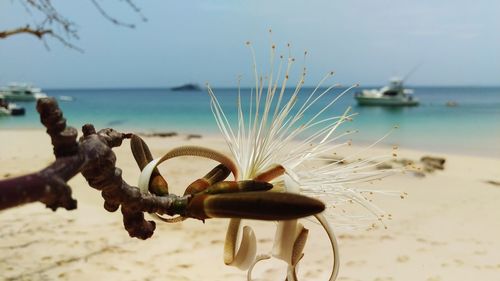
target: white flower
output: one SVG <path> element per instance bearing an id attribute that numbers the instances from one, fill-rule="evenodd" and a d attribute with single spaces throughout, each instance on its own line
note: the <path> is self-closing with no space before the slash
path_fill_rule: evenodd
<path id="1" fill-rule="evenodd" d="M 324 83 L 333 76 L 333 72 L 327 74 L 310 94 L 300 92 L 305 80 L 306 72 L 305 68 L 295 84 L 295 88 L 291 94 L 287 93 L 290 72 L 295 60 L 290 56 L 284 59 L 281 55 L 276 63 L 275 45 L 271 47 L 270 70 L 267 76 L 259 75 L 254 52 L 250 43 L 246 43 L 250 46 L 253 56 L 255 85 L 249 97 L 248 108 L 244 108 L 240 91 L 238 89 L 237 120 L 229 120 L 212 89 L 208 85 L 208 91 L 211 98 L 211 106 L 216 122 L 228 145 L 241 176 L 238 180 L 254 179 L 263 173 L 272 171 L 266 179 L 275 185 L 272 191 L 293 192 L 321 198 L 327 205 L 326 219 L 321 215 L 316 216 L 328 233 L 331 241 L 335 260 L 330 280 L 334 280 L 338 272 L 338 254 L 335 237 L 328 221 L 334 224 L 347 226 L 370 219 L 380 220 L 384 213 L 369 201 L 366 196 L 369 191 L 356 189 L 352 185 L 382 177 L 390 172 L 372 169 L 381 159 L 373 158 L 358 161 L 357 154 L 354 162 L 340 166 L 339 162 L 325 163 L 325 156 L 342 146 L 351 145 L 345 137 L 355 132 L 337 133 L 339 126 L 352 118 L 349 108 L 339 116 L 330 115 L 332 107 L 336 101 L 351 90 L 353 86 L 334 95 L 332 91 L 340 89 L 339 85 L 322 88 Z M 307 231 L 297 220 L 279 222 L 272 256 L 283 260 L 289 264 L 288 280 L 295 280 L 295 268 L 302 255 L 302 250 L 307 238 Z M 236 239 L 241 221 L 233 218 L 228 229 L 225 248 L 225 263 L 244 269 L 250 268 L 248 277 L 251 279 L 251 269 L 256 262 L 270 257 L 266 255 L 255 258 L 255 236 L 251 228 L 245 225 L 240 250 L 236 253 Z M 367 215 L 361 216 L 336 212 L 332 209 L 344 203 L 357 203 L 366 211 Z M 320 101 L 324 105 L 318 112 L 311 112 Z"/>

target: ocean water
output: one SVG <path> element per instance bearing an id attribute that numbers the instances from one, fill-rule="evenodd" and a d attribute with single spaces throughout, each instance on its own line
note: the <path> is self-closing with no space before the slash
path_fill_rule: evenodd
<path id="1" fill-rule="evenodd" d="M 415 87 L 415 96 L 421 100 L 420 106 L 391 108 L 381 107 L 363 107 L 357 106 L 353 97 L 354 93 L 360 89 L 352 90 L 340 99 L 325 113 L 329 116 L 342 114 L 347 107 L 351 107 L 353 113 L 357 113 L 352 122 L 348 122 L 339 129 L 339 133 L 356 128 L 360 132 L 349 136 L 356 143 L 369 144 L 380 138 L 396 125 L 400 128 L 392 132 L 388 138 L 384 140 L 384 144 L 435 151 L 458 152 L 464 154 L 500 157 L 500 87 Z M 206 134 L 218 134 L 218 129 L 211 112 L 208 94 L 204 91 L 182 92 L 174 92 L 167 89 L 47 89 L 46 94 L 56 97 L 63 95 L 72 97 L 76 100 L 69 102 L 59 101 L 69 125 L 79 128 L 86 123 L 93 123 L 97 128 L 110 127 L 123 131 L 146 132 L 170 132 Z M 42 128 L 34 103 L 17 103 L 27 109 L 27 115 L 20 117 L 0 117 L 0 129 L 13 128 Z M 214 89 L 229 119 L 236 120 L 237 89 Z M 328 94 L 328 98 L 320 101 L 311 108 L 310 112 L 317 112 L 342 90 L 338 89 Z M 305 99 L 313 88 L 303 88 L 299 97 Z M 242 89 L 242 97 L 249 97 L 251 89 Z M 454 101 L 459 105 L 455 107 L 445 106 L 448 101 Z M 247 98 L 243 98 L 244 106 L 248 106 Z M 292 89 L 286 91 L 285 95 L 291 95 Z"/>

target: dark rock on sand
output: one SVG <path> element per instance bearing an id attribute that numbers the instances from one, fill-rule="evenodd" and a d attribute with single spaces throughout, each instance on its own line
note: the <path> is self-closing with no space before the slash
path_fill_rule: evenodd
<path id="1" fill-rule="evenodd" d="M 424 156 L 419 160 L 424 164 L 424 168 L 430 172 L 436 169 L 443 170 L 444 170 L 444 165 L 446 161 L 446 159 L 440 157 Z"/>
<path id="2" fill-rule="evenodd" d="M 153 133 L 140 133 L 141 136 L 150 137 L 173 137 L 178 135 L 178 133 L 176 132 L 157 132 Z"/>
<path id="3" fill-rule="evenodd" d="M 198 139 L 202 137 L 201 135 L 197 134 L 190 134 L 189 135 L 188 134 L 186 138 L 187 140 L 194 139 Z"/>
<path id="4" fill-rule="evenodd" d="M 492 185 L 497 186 L 499 186 L 500 188 L 500 181 L 488 180 L 487 180 L 484 182 Z"/>

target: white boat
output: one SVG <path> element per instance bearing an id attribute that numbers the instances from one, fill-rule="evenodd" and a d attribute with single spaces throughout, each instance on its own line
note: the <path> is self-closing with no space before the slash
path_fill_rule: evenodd
<path id="1" fill-rule="evenodd" d="M 70 102 L 75 100 L 75 98 L 70 96 L 69 96 L 62 95 L 58 96 L 58 99 L 61 101 Z"/>
<path id="2" fill-rule="evenodd" d="M 414 98 L 412 94 L 415 92 L 411 89 L 405 89 L 403 85 L 403 80 L 398 78 L 394 78 L 390 80 L 390 84 L 379 89 L 375 89 L 363 90 L 355 94 L 355 98 L 359 105 L 365 105 L 388 106 L 415 106 L 419 104 L 418 99 Z"/>
<path id="3" fill-rule="evenodd" d="M 42 92 L 40 88 L 36 88 L 29 84 L 10 83 L 7 87 L 0 89 L 0 94 L 4 96 L 7 101 L 36 101 L 37 99 L 47 97 L 47 95 Z"/>
<path id="4" fill-rule="evenodd" d="M 0 94 L 0 116 L 20 116 L 25 114 L 25 109 L 22 107 L 17 106 L 16 104 L 7 102 L 4 97 Z"/>

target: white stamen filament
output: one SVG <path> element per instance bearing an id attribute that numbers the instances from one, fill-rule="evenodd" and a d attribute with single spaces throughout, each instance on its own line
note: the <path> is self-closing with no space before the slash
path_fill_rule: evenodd
<path id="1" fill-rule="evenodd" d="M 281 56 L 275 77 L 275 48 L 272 44 L 270 55 L 270 73 L 266 75 L 259 75 L 254 48 L 248 43 L 251 50 L 255 85 L 250 94 L 248 111 L 243 110 L 244 103 L 238 86 L 237 119 L 235 133 L 212 89 L 209 87 L 208 92 L 211 98 L 211 107 L 218 125 L 229 147 L 243 179 L 251 179 L 275 165 L 282 165 L 285 169 L 285 175 L 273 181 L 275 191 L 282 189 L 286 192 L 295 192 L 320 198 L 327 204 L 326 216 L 335 219 L 335 226 L 350 226 L 355 221 L 365 223 L 369 220 L 381 221 L 385 213 L 372 203 L 363 193 L 372 191 L 365 189 L 354 189 L 352 185 L 371 181 L 393 173 L 393 171 L 372 169 L 382 162 L 384 158 L 378 157 L 357 160 L 351 163 L 340 165 L 382 141 L 388 134 L 381 138 L 364 150 L 331 163 L 324 163 L 328 158 L 324 156 L 342 146 L 351 144 L 340 140 L 357 131 L 337 133 L 338 128 L 346 121 L 350 121 L 355 114 L 349 114 L 350 107 L 340 116 L 325 116 L 337 101 L 357 85 L 349 87 L 331 98 L 328 94 L 340 87 L 338 83 L 322 89 L 323 84 L 335 75 L 331 72 L 324 76 L 310 94 L 299 105 L 301 91 L 305 81 L 306 71 L 305 66 L 289 96 L 285 93 L 294 59 L 289 55 L 286 63 L 286 67 L 282 68 L 283 60 Z M 292 257 L 298 262 L 301 256 L 297 252 L 296 243 L 302 247 L 307 236 L 301 235 L 303 228 L 296 220 L 278 222 L 273 249 L 273 256 L 288 263 L 290 280 L 294 279 L 297 264 L 292 264 Z M 334 258 L 330 280 L 334 280 L 338 273 L 338 248 L 332 229 L 323 215 L 315 216 L 327 232 L 331 242 Z M 226 241 L 227 246 L 232 251 L 226 251 L 230 265 L 235 259 L 235 238 L 239 230 L 232 221 L 228 230 L 230 241 Z M 363 208 L 367 215 L 359 215 L 333 211 L 337 205 L 353 202 Z M 259 255 L 255 260 L 255 252 L 249 252 L 246 260 L 253 258 L 253 263 L 244 263 L 250 267 L 248 277 L 251 281 L 251 270 L 258 261 L 268 259 L 270 255 Z M 284 69 L 284 77 L 280 80 L 282 69 Z M 241 244 L 240 251 L 246 247 Z M 321 107 L 313 111 L 321 103 Z"/>

